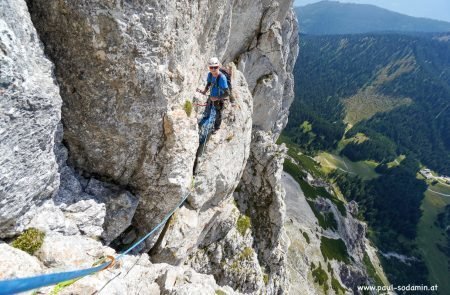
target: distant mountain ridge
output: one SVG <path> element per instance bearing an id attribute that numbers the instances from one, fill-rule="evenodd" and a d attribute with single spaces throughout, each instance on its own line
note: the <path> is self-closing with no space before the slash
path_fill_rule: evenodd
<path id="1" fill-rule="evenodd" d="M 403 32 L 450 32 L 450 22 L 441 21 L 425 18 L 412 17 L 375 6 L 366 4 L 342 3 L 335 1 L 322 1 L 316 3 L 294 8 L 300 24 L 300 33 L 316 35 L 341 34 L 352 34 L 374 32 L 386 32 L 390 31 Z"/>

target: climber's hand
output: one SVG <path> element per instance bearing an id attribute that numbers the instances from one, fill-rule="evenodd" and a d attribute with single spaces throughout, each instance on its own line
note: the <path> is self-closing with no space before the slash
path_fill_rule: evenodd
<path id="1" fill-rule="evenodd" d="M 202 90 L 198 88 L 197 87 L 196 91 L 204 95 L 206 94 L 206 91 L 204 90 Z"/>

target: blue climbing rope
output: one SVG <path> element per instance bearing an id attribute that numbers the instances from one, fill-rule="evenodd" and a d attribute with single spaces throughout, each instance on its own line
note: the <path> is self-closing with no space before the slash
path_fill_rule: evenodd
<path id="1" fill-rule="evenodd" d="M 117 256 L 116 259 L 117 260 L 121 259 L 123 256 L 127 254 L 144 241 L 149 237 L 157 230 L 167 222 L 167 221 L 173 214 L 176 210 L 178 208 L 184 203 L 191 193 L 191 191 L 190 190 L 177 205 L 177 206 L 172 209 L 158 225 L 153 228 L 150 232 L 134 244 L 124 252 Z"/>
<path id="2" fill-rule="evenodd" d="M 57 273 L 24 278 L 12 279 L 8 280 L 0 281 L 0 295 L 10 294 L 14 294 L 38 288 L 56 284 L 62 282 L 89 275 L 102 270 L 106 268 L 110 265 L 112 261 L 106 262 L 96 267 L 80 270 L 64 272 Z"/>
<path id="3" fill-rule="evenodd" d="M 172 209 L 158 225 L 153 228 L 150 232 L 122 253 L 118 255 L 113 259 L 98 266 L 80 270 L 56 273 L 23 278 L 18 278 L 0 281 L 0 295 L 14 294 L 47 286 L 74 279 L 80 278 L 103 270 L 111 266 L 116 261 L 121 259 L 125 255 L 131 251 L 154 233 L 162 226 L 163 226 L 176 210 L 178 208 L 184 203 L 192 191 L 192 190 L 187 193 L 177 205 L 177 206 Z"/>

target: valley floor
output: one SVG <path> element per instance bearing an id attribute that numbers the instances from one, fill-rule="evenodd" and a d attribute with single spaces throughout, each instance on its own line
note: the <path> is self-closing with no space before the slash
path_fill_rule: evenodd
<path id="1" fill-rule="evenodd" d="M 444 294 L 450 290 L 450 285 L 448 263 L 449 258 L 437 248 L 438 244 L 442 246 L 446 246 L 446 240 L 445 231 L 435 224 L 438 214 L 444 211 L 445 206 L 450 205 L 450 188 L 440 184 L 432 186 L 430 185 L 428 190 L 425 193 L 425 197 L 422 202 L 421 208 L 422 212 L 422 216 L 419 222 L 418 227 L 417 243 L 423 256 L 429 272 L 429 278 L 432 284 L 436 283 Z"/>

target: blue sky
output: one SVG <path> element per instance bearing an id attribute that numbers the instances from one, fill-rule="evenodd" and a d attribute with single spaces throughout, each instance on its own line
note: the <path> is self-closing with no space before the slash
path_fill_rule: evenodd
<path id="1" fill-rule="evenodd" d="M 450 0 L 349 0 L 351 1 L 343 0 L 338 1 L 340 2 L 353 3 L 366 4 L 370 4 L 401 13 L 413 16 L 420 17 L 425 17 L 435 19 L 442 20 L 450 22 Z M 312 3 L 319 2 L 318 0 L 295 0 L 294 3 L 295 6 L 301 6 Z"/>

